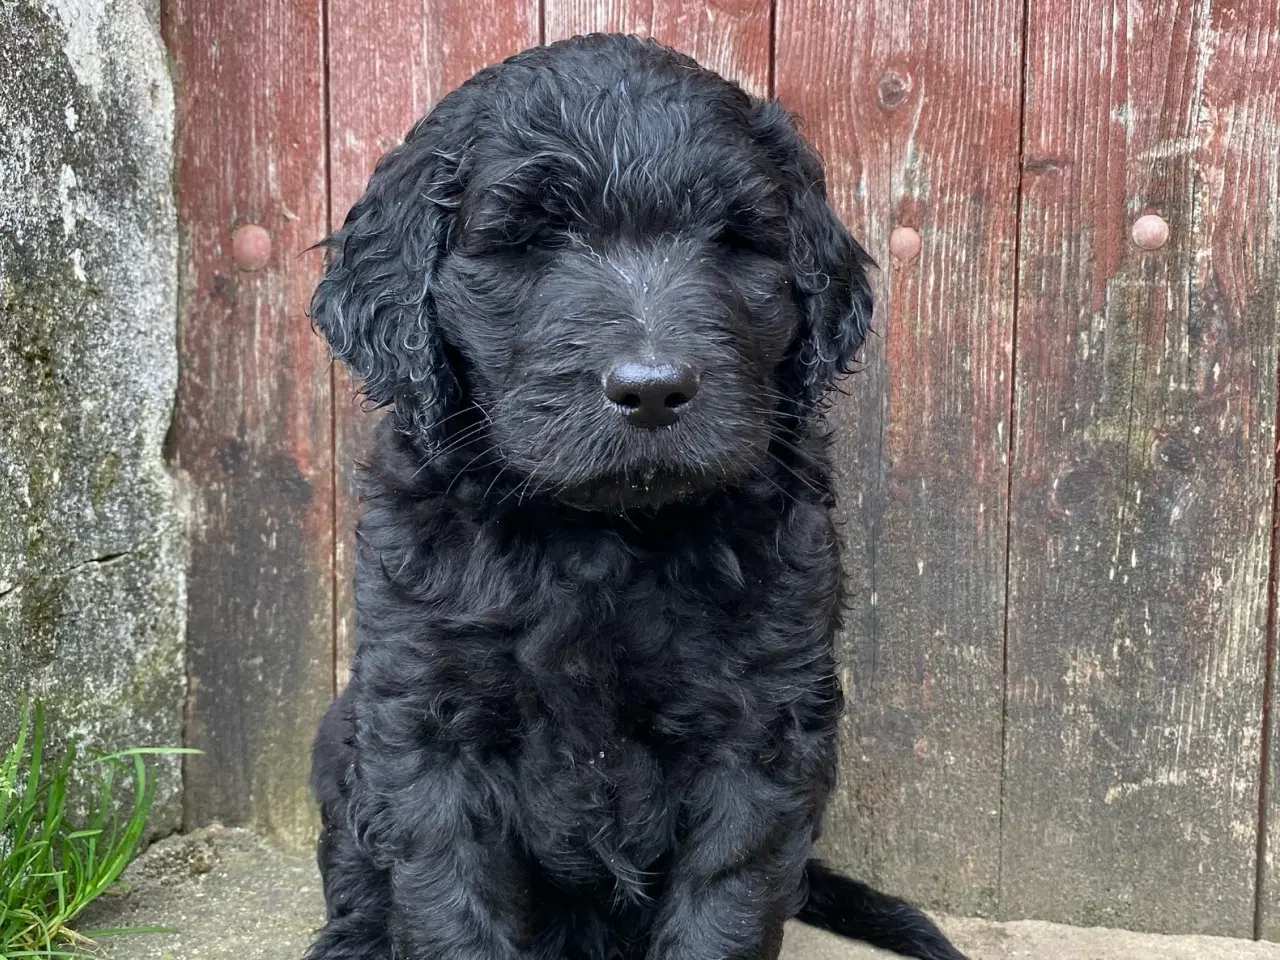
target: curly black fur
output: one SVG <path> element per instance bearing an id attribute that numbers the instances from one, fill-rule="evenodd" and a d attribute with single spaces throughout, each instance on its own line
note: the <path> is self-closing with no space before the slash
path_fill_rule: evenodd
<path id="1" fill-rule="evenodd" d="M 311 313 L 336 355 L 359 375 L 373 404 L 389 406 L 367 469 L 356 578 L 359 642 L 349 686 L 327 715 L 316 741 L 313 777 L 325 823 L 319 851 L 329 918 L 309 957 L 428 960 L 774 958 L 784 920 L 795 915 L 925 960 L 961 957 L 916 909 L 822 870 L 809 856 L 834 779 L 841 696 L 832 649 L 841 604 L 840 564 L 820 401 L 862 344 L 872 308 L 863 252 L 827 206 L 821 166 L 786 114 L 656 43 L 596 35 L 530 50 L 479 74 L 447 97 L 379 165 L 364 194 L 334 236 Z M 609 366 L 638 356 L 696 365 L 700 387 L 671 427 L 640 429 L 601 393 Z M 830 896 L 852 891 L 844 910 Z"/>

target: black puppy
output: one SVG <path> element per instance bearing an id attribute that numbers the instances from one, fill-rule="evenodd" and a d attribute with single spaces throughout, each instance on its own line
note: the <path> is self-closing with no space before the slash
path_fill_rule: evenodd
<path id="1" fill-rule="evenodd" d="M 359 643 L 349 686 L 324 720 L 316 743 L 313 775 L 325 822 L 319 850 L 329 917 L 309 957 L 426 960 L 713 960 L 775 957 L 789 916 L 926 960 L 956 960 L 961 956 L 917 909 L 828 871 L 809 858 L 834 777 L 841 698 L 832 648 L 841 604 L 840 563 L 820 402 L 861 345 L 872 309 L 862 252 L 827 206 L 820 164 L 786 114 L 656 43 L 596 35 L 531 50 L 480 73 L 446 98 L 381 163 L 342 228 L 327 241 L 328 265 L 313 302 L 313 320 L 377 405 L 389 406 L 367 469 L 356 578 Z"/>

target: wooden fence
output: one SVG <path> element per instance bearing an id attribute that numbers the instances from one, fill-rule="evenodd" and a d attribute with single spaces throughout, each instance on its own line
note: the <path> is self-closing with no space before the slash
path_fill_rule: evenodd
<path id="1" fill-rule="evenodd" d="M 959 912 L 1280 939 L 1278 757 L 1267 729 L 1276 657 L 1272 583 L 1280 286 L 1280 4 L 1271 0 L 236 0 L 164 0 L 163 30 L 174 57 L 179 109 L 177 188 L 182 225 L 182 383 L 171 447 L 190 505 L 188 742 L 207 751 L 186 766 L 186 823 L 249 823 L 292 843 L 308 841 L 316 825 L 305 787 L 308 741 L 351 653 L 351 463 L 364 447 L 370 423 L 302 315 L 320 263 L 308 246 L 341 221 L 375 162 L 436 99 L 482 65 L 540 41 L 604 28 L 654 35 L 799 112 L 827 160 L 832 193 L 845 219 L 880 262 L 878 332 L 836 412 L 847 564 L 856 606 L 841 647 L 848 700 L 840 794 L 830 816 L 827 854 L 867 878 L 931 906 Z M 1168 244 L 1144 251 L 1129 240 L 1133 220 L 1151 212 L 1170 224 Z M 919 230 L 922 252 L 906 262 L 890 256 L 887 237 L 899 225 Z"/>

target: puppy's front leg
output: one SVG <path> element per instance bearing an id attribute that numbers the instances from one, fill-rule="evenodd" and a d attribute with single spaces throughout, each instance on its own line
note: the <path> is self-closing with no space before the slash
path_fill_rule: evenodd
<path id="1" fill-rule="evenodd" d="M 448 958 L 452 960 L 520 960 L 531 957 L 532 932 L 528 924 L 527 885 L 520 881 L 521 872 L 511 856 L 464 839 L 427 857 L 417 857 L 397 863 L 392 872 L 395 956 L 409 958 Z"/>
<path id="2" fill-rule="evenodd" d="M 418 960 L 528 960 L 535 934 L 528 870 L 501 818 L 502 801 L 483 788 L 484 776 L 460 763 L 447 768 L 443 764 L 426 777 L 419 803 L 402 802 L 394 815 L 404 828 L 390 849 L 385 848 L 391 880 L 392 918 L 391 931 L 396 956 Z"/>
<path id="3" fill-rule="evenodd" d="M 338 823 L 326 822 L 318 846 L 318 857 L 324 888 L 327 915 L 326 924 L 306 954 L 306 960 L 391 960 L 391 946 L 388 927 L 390 911 L 388 876 L 386 872 L 375 867 L 345 827 Z"/>
<path id="4" fill-rule="evenodd" d="M 648 960 L 775 960 L 781 947 L 782 925 L 800 908 L 803 868 L 812 847 L 812 829 L 806 802 L 756 769 L 714 769 L 698 777 L 686 806 L 688 836 L 673 869 L 648 951 Z"/>
<path id="5" fill-rule="evenodd" d="M 391 907 L 388 871 L 378 867 L 354 836 L 349 826 L 351 773 L 354 760 L 351 744 L 353 732 L 350 697 L 355 686 L 349 686 L 346 693 L 331 705 L 320 726 L 313 749 L 312 784 L 321 809 L 323 827 L 317 847 L 317 857 L 323 885 L 327 922 L 306 954 L 306 960 L 392 960 L 388 925 Z"/>

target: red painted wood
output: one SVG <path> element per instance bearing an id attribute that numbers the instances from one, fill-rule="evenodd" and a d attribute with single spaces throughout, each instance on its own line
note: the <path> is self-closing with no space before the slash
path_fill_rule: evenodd
<path id="1" fill-rule="evenodd" d="M 828 817 L 826 852 L 834 861 L 895 892 L 946 910 L 990 913 L 997 906 L 1008 425 L 1011 382 L 1019 131 L 1022 3 L 1018 0 L 946 0 L 925 5 L 886 0 L 834 4 L 816 0 L 780 0 L 777 12 L 776 84 L 780 100 L 805 118 L 805 128 L 826 158 L 830 193 L 843 217 L 879 261 L 877 331 L 865 350 L 864 369 L 850 378 L 833 414 L 852 608 L 841 640 L 842 672 L 850 706 L 843 733 L 841 785 Z M 908 263 L 889 254 L 889 234 L 900 225 L 920 232 L 920 253 Z"/>
<path id="2" fill-rule="evenodd" d="M 1252 932 L 1265 617 L 1274 464 L 1277 358 L 1277 93 L 1280 24 L 1273 0 L 1086 0 L 1030 6 L 1013 477 L 1002 914 L 1134 928 L 1247 936 Z M 1143 252 L 1129 238 L 1135 218 L 1156 212 L 1171 225 L 1167 246 Z"/>
<path id="3" fill-rule="evenodd" d="M 349 654 L 353 459 L 365 452 L 370 424 L 302 316 L 320 264 L 305 248 L 340 221 L 378 159 L 436 99 L 481 66 L 535 43 L 543 15 L 549 39 L 604 28 L 652 34 L 763 94 L 771 81 L 828 158 L 831 193 L 848 222 L 882 262 L 877 338 L 834 413 L 853 606 L 841 643 L 849 702 L 840 790 L 829 817 L 826 853 L 866 878 L 935 907 L 1157 929 L 1249 934 L 1256 914 L 1260 932 L 1280 939 L 1275 850 L 1280 846 L 1280 737 L 1273 737 L 1263 828 L 1258 827 L 1267 569 L 1270 562 L 1280 304 L 1280 11 L 1272 0 L 1046 0 L 1029 6 L 1024 130 L 1022 0 L 777 1 L 775 64 L 770 65 L 771 4 L 757 0 L 517 0 L 356 0 L 328 4 L 329 137 L 325 139 L 323 1 L 165 0 L 162 27 L 179 69 L 178 190 L 182 224 L 182 375 L 172 450 L 191 508 L 188 741 L 208 752 L 188 762 L 186 823 L 250 823 L 288 840 L 310 839 L 314 824 L 305 788 L 306 748 L 330 691 L 335 646 L 341 684 Z M 1129 241 L 1134 218 L 1158 212 L 1171 226 L 1167 245 L 1144 253 Z M 900 225 L 918 230 L 920 253 L 905 262 L 889 256 L 888 234 Z M 237 268 L 232 231 L 261 224 L 269 239 L 243 232 Z M 1016 304 L 1016 402 L 1010 426 Z M 1259 835 L 1271 853 L 1254 869 Z"/>
<path id="4" fill-rule="evenodd" d="M 185 821 L 189 828 L 213 821 L 251 825 L 287 841 L 310 842 L 315 825 L 306 785 L 309 742 L 331 691 L 332 469 L 328 360 L 303 315 L 320 260 L 305 250 L 324 232 L 326 196 L 322 24 L 319 0 L 263 5 L 251 0 L 167 0 L 163 12 L 164 36 L 178 66 L 176 187 L 182 232 L 180 346 L 182 365 L 174 430 L 175 462 L 189 505 L 188 666 L 187 743 L 206 752 L 187 759 Z M 232 261 L 232 231 L 245 224 L 259 224 L 269 234 L 270 250 L 263 269 L 246 273 Z"/>
<path id="5" fill-rule="evenodd" d="M 689 0 L 545 0 L 546 32 L 549 41 L 592 32 L 621 32 L 653 37 L 692 56 L 704 65 L 739 83 L 749 92 L 762 96 L 769 92 L 770 43 L 770 0 L 717 0 L 713 2 Z"/>
<path id="6" fill-rule="evenodd" d="M 1227 331 L 1248 330 L 1244 342 L 1229 337 L 1224 348 L 1241 354 L 1240 364 L 1259 364 L 1250 386 L 1263 416 L 1251 425 L 1243 408 L 1232 409 L 1243 418 L 1238 432 L 1250 440 L 1248 484 L 1277 480 L 1257 458 L 1267 459 L 1268 444 L 1275 445 L 1277 416 L 1264 405 L 1269 402 L 1266 363 L 1276 366 L 1280 345 L 1280 169 L 1280 27 L 1280 6 L 1270 0 L 1213 3 L 1204 40 L 1212 42 L 1212 55 L 1204 70 L 1196 163 L 1200 171 L 1197 205 L 1197 265 L 1193 304 L 1208 320 L 1223 305 L 1232 319 Z M 1269 718 L 1272 725 L 1269 764 L 1264 770 L 1270 785 L 1260 826 L 1262 838 L 1255 935 L 1280 941 L 1280 754 L 1276 725 L 1280 720 L 1280 683 L 1276 636 L 1270 636 L 1272 682 Z M 1243 546 L 1251 550 L 1260 534 L 1248 527 L 1243 508 L 1239 507 Z M 1249 489 L 1249 503 L 1266 505 L 1267 492 Z M 1270 561 L 1272 583 L 1276 582 L 1278 559 L 1273 541 Z M 1241 703 L 1242 721 L 1251 726 L 1255 719 Z M 1212 374 L 1212 368 L 1201 361 L 1201 368 Z M 1274 631 L 1278 618 L 1269 618 Z"/>
<path id="7" fill-rule="evenodd" d="M 1268 443 L 1275 448 L 1277 417 L 1268 407 L 1267 363 L 1276 366 L 1280 343 L 1280 159 L 1280 5 L 1268 0 L 1213 3 L 1205 39 L 1212 41 L 1212 55 L 1204 70 L 1200 129 L 1195 159 L 1200 171 L 1196 229 L 1197 250 L 1194 294 L 1208 320 L 1224 307 L 1231 320 L 1225 331 L 1214 331 L 1224 350 L 1241 353 L 1237 364 L 1257 364 L 1249 383 L 1257 408 L 1234 406 L 1229 412 L 1241 417 L 1236 436 L 1249 440 L 1248 505 L 1266 505 L 1267 493 L 1252 487 L 1271 479 L 1273 492 L 1280 477 L 1258 461 L 1268 459 Z M 1255 936 L 1280 942 L 1280 639 L 1274 634 L 1280 621 L 1272 594 L 1268 639 L 1271 699 L 1263 720 L 1270 723 L 1269 753 L 1262 771 L 1267 787 L 1262 795 Z M 1280 579 L 1280 537 L 1273 535 L 1270 562 L 1272 588 Z M 1246 506 L 1240 504 L 1240 526 L 1251 550 L 1260 534 L 1247 526 Z M 1252 726 L 1253 717 L 1242 703 L 1242 722 Z M 1273 495 L 1270 521 L 1274 529 L 1280 520 L 1275 514 Z M 1268 522 L 1262 510 L 1254 516 L 1259 525 Z M 1211 375 L 1214 369 L 1202 360 L 1200 367 Z M 1251 424 L 1247 418 L 1255 411 L 1261 416 Z M 1243 330 L 1243 340 L 1231 336 Z"/>
<path id="8" fill-rule="evenodd" d="M 332 228 L 338 227 L 361 192 L 379 156 L 401 141 L 410 126 L 440 98 L 482 67 L 539 42 L 538 0 L 481 0 L 345 0 L 331 3 L 329 13 L 330 138 L 332 165 Z M 351 587 L 355 523 L 359 516 L 355 463 L 367 451 L 377 414 L 365 414 L 355 396 L 357 386 L 344 369 L 334 368 L 334 430 L 335 442 L 338 605 L 335 642 L 338 686 L 345 684 L 347 664 L 354 649 L 354 626 Z"/>

